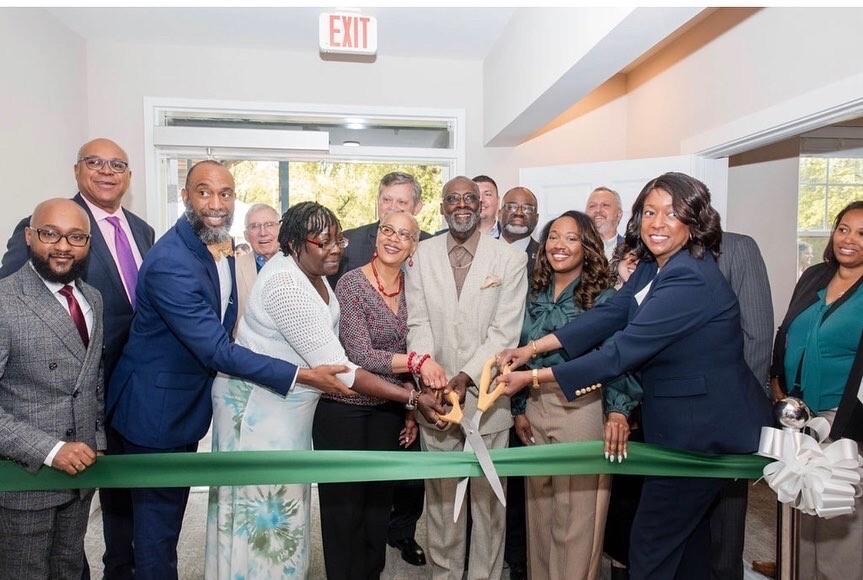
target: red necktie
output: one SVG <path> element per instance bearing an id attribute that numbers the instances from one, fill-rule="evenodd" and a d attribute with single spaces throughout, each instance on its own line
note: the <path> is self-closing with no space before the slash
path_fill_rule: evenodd
<path id="1" fill-rule="evenodd" d="M 73 294 L 73 289 L 70 285 L 66 285 L 58 291 L 62 295 L 66 298 L 68 304 L 70 315 L 77 329 L 85 348 L 89 346 L 89 336 L 84 315 L 77 300 Z"/>

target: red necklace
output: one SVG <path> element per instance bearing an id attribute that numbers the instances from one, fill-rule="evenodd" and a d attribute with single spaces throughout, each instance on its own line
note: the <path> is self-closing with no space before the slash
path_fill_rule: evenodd
<path id="1" fill-rule="evenodd" d="M 399 275 L 399 284 L 398 288 L 395 292 L 391 293 L 386 292 L 379 276 L 375 264 L 374 258 L 371 262 L 371 266 L 373 273 L 379 291 L 384 297 L 391 298 L 397 296 L 402 292 L 403 288 L 404 281 L 403 274 L 400 270 Z"/>

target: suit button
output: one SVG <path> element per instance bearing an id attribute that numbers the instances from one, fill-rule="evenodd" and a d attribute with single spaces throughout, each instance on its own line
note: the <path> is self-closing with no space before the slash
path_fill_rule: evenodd
<path id="1" fill-rule="evenodd" d="M 48 367 L 50 370 L 54 370 L 58 367 L 57 363 L 53 362 L 49 364 Z"/>
<path id="2" fill-rule="evenodd" d="M 81 391 L 75 390 L 72 395 L 73 398 L 77 398 Z"/>
<path id="3" fill-rule="evenodd" d="M 217 375 L 217 371 L 213 370 L 210 370 L 208 374 L 211 378 L 215 378 Z"/>
<path id="4" fill-rule="evenodd" d="M 68 429 L 65 433 L 66 436 L 71 436 L 74 434 L 74 430 L 72 429 Z"/>

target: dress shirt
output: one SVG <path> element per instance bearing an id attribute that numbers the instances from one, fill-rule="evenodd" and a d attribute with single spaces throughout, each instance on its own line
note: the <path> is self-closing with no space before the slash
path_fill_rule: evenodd
<path id="1" fill-rule="evenodd" d="M 133 234 L 122 208 L 118 208 L 114 213 L 110 213 L 99 207 L 93 204 L 82 195 L 81 197 L 87 205 L 95 220 L 105 241 L 106 245 L 119 272 L 122 272 L 117 254 L 115 243 L 115 232 L 114 228 L 107 220 L 108 217 L 114 217 L 118 218 L 121 228 L 126 235 L 134 257 L 137 269 L 139 270 L 142 263 L 142 258 Z M 131 300 L 127 289 L 127 297 Z"/>
<path id="2" fill-rule="evenodd" d="M 221 305 L 220 320 L 224 321 L 225 314 L 231 298 L 232 286 L 232 278 L 228 258 L 223 257 L 215 262 L 219 278 L 220 290 L 220 301 Z"/>
<path id="3" fill-rule="evenodd" d="M 464 244 L 459 244 L 449 232 L 447 235 L 447 249 L 449 261 L 451 265 L 456 286 L 457 294 L 459 296 L 478 247 L 480 233 L 478 228 L 471 237 L 466 240 Z"/>

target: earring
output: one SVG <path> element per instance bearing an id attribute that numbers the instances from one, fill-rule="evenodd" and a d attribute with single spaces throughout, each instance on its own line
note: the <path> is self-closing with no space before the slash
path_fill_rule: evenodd
<path id="1" fill-rule="evenodd" d="M 378 254 L 376 250 L 374 250 L 372 256 L 372 260 L 373 260 L 378 257 Z"/>
<path id="2" fill-rule="evenodd" d="M 408 265 L 409 267 L 413 267 L 414 263 L 411 255 L 409 258 Z"/>

